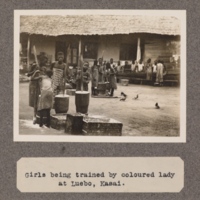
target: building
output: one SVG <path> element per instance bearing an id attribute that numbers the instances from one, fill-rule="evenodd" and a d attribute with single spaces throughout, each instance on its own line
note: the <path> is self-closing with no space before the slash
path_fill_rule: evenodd
<path id="1" fill-rule="evenodd" d="M 65 61 L 70 65 L 77 65 L 80 51 L 79 42 L 81 41 L 81 47 L 84 60 L 89 62 L 91 67 L 94 60 L 102 56 L 104 60 L 108 61 L 113 58 L 114 62 L 121 61 L 130 61 L 141 59 L 145 61 L 149 58 L 155 61 L 158 57 L 163 59 L 168 68 L 174 67 L 173 66 L 171 58 L 179 59 L 180 55 L 180 22 L 177 18 L 170 16 L 156 16 L 134 15 L 70 15 L 62 16 L 56 15 L 44 16 L 20 16 L 20 30 L 21 60 L 28 63 L 34 61 L 33 47 L 35 46 L 38 58 L 40 55 L 45 54 L 48 58 L 49 63 L 55 61 L 57 52 L 63 51 L 65 55 Z"/>

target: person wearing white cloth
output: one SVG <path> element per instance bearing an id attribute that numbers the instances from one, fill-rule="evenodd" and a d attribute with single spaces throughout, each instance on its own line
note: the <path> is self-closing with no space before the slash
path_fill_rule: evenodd
<path id="1" fill-rule="evenodd" d="M 142 72 L 144 69 L 144 65 L 142 61 L 143 60 L 139 60 L 138 65 L 138 72 Z"/>

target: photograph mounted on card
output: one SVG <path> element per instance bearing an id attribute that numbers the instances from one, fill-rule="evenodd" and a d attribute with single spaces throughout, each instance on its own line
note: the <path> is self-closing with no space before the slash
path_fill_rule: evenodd
<path id="1" fill-rule="evenodd" d="M 80 142 L 186 142 L 186 10 L 181 10 L 14 10 L 14 141 Z"/>

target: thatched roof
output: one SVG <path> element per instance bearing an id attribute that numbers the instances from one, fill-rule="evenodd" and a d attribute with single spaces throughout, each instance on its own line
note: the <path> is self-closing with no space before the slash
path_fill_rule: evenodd
<path id="1" fill-rule="evenodd" d="M 130 16 L 108 15 L 73 15 L 63 16 L 53 15 L 49 16 L 46 15 L 42 16 L 20 16 L 20 33 L 38 34 L 54 36 L 63 35 L 104 35 L 111 34 L 109 35 L 118 34 L 143 33 L 150 33 L 166 35 L 180 35 L 180 22 L 177 18 L 169 16 L 135 16 L 137 15 Z"/>

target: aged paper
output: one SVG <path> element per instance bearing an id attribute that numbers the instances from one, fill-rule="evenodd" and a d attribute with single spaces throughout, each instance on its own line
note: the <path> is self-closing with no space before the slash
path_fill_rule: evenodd
<path id="1" fill-rule="evenodd" d="M 23 141 L 70 142 L 115 142 L 119 143 L 130 142 L 142 142 L 146 143 L 151 142 L 186 142 L 186 11 L 181 10 L 109 10 L 109 17 L 107 17 L 108 10 L 15 10 L 14 27 L 15 36 L 14 41 L 15 62 L 14 71 L 14 141 Z M 146 92 L 146 88 L 137 85 L 129 92 L 127 100 L 122 104 L 119 100 L 113 99 L 107 101 L 101 105 L 101 100 L 97 99 L 90 99 L 90 105 L 89 115 L 94 116 L 102 116 L 110 118 L 119 118 L 123 126 L 121 136 L 109 134 L 102 134 L 98 135 L 98 130 L 95 135 L 90 134 L 86 135 L 80 134 L 75 136 L 64 132 L 55 132 L 53 129 L 49 130 L 40 129 L 32 124 L 31 114 L 27 115 L 25 110 L 30 110 L 27 105 L 21 104 L 23 97 L 25 84 L 19 84 L 19 70 L 18 63 L 20 63 L 19 49 L 24 46 L 20 44 L 21 34 L 27 34 L 33 36 L 32 40 L 27 43 L 33 46 L 30 50 L 33 56 L 34 47 L 39 45 L 44 39 L 38 39 L 42 33 L 48 42 L 38 48 L 41 53 L 47 52 L 49 58 L 55 59 L 54 53 L 52 49 L 58 34 L 64 34 L 64 30 L 58 33 L 50 27 L 49 31 L 39 29 L 39 26 L 33 29 L 31 21 L 37 25 L 37 21 L 38 17 L 51 22 L 55 19 L 59 20 L 62 16 L 71 22 L 76 18 L 83 18 L 83 23 L 78 25 L 73 23 L 74 26 L 80 26 L 77 30 L 73 28 L 68 34 L 76 35 L 77 34 L 85 36 L 95 34 L 99 34 L 103 41 L 98 50 L 98 56 L 103 55 L 107 59 L 113 55 L 117 63 L 119 51 L 121 57 L 126 56 L 127 42 L 131 39 L 126 35 L 132 32 L 139 34 L 147 33 L 146 40 L 153 34 L 158 34 L 162 41 L 166 41 L 165 35 L 170 38 L 177 34 L 180 39 L 180 45 L 178 44 L 178 49 L 175 53 L 173 47 L 177 43 L 165 42 L 161 44 L 170 49 L 172 44 L 171 52 L 173 59 L 180 59 L 180 85 L 179 89 L 169 88 L 165 88 L 151 92 Z M 127 22 L 128 19 L 135 16 L 140 16 L 135 22 L 140 30 L 135 30 L 133 26 L 130 30 L 126 28 L 122 33 L 123 44 L 119 45 L 110 38 L 110 34 L 115 34 L 118 26 L 110 30 L 106 28 L 102 21 L 99 25 L 105 31 L 94 33 L 93 27 L 87 27 L 86 19 L 92 16 L 96 17 L 100 21 L 105 18 L 115 18 L 120 21 Z M 141 23 L 141 19 L 150 19 L 157 20 L 154 29 L 145 27 L 145 20 Z M 74 97 L 70 97 L 70 112 L 74 112 L 75 107 L 74 103 Z M 161 109 L 155 111 L 154 103 L 160 101 Z M 89 42 L 84 49 L 89 56 L 90 47 L 93 50 Z M 177 20 L 178 26 L 173 25 L 173 20 L 168 22 L 168 17 Z M 136 101 L 131 97 L 139 93 L 140 98 Z M 162 28 L 165 23 L 170 27 L 172 26 L 171 30 Z M 107 111 L 106 104 L 108 108 L 116 104 L 116 106 Z M 147 50 L 145 59 L 149 57 L 148 46 Z M 74 63 L 77 58 L 70 54 Z M 137 52 L 137 56 L 142 53 L 142 45 L 140 51 Z M 138 44 L 142 44 L 142 40 L 138 39 Z M 155 44 L 154 52 L 159 45 Z M 88 58 L 89 65 L 93 60 Z M 121 33 L 118 30 L 116 37 Z M 166 95 L 165 99 L 160 98 L 164 95 Z M 94 106 L 97 101 L 99 105 Z M 151 45 L 153 40 L 149 40 Z M 119 50 L 119 46 L 124 51 Z M 103 49 L 107 49 L 105 54 Z M 119 86 L 121 90 L 126 90 Z M 152 96 L 154 92 L 157 96 Z M 126 61 L 122 59 L 123 64 Z M 172 114 L 175 110 L 175 116 Z M 71 52 L 75 53 L 76 49 Z M 91 53 L 91 57 L 95 56 Z M 115 92 L 120 94 L 120 91 Z"/>
<path id="2" fill-rule="evenodd" d="M 106 192 L 104 193 L 112 192 L 116 193 L 143 192 L 180 192 L 184 186 L 184 161 L 177 157 L 137 157 L 133 158 L 127 157 L 110 158 L 100 157 L 102 158 L 93 157 L 89 158 L 85 157 L 86 158 L 21 158 L 17 163 L 17 188 L 22 192 L 88 192 L 92 193 L 97 192 Z"/>

